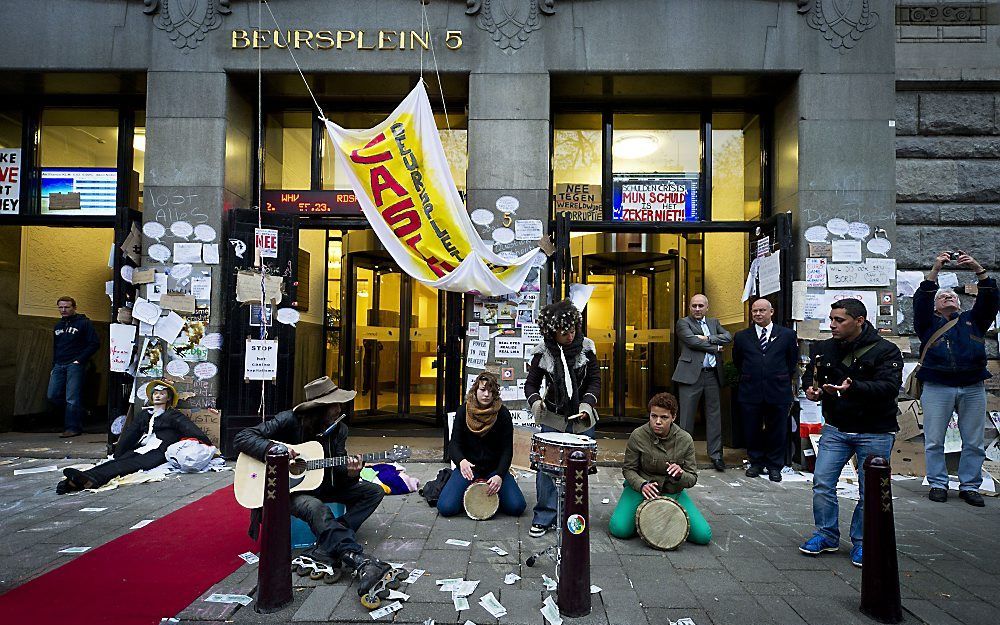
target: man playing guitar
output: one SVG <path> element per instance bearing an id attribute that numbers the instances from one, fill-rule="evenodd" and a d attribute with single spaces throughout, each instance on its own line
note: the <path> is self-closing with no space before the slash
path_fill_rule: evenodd
<path id="1" fill-rule="evenodd" d="M 381 486 L 358 479 L 364 462 L 360 456 L 349 457 L 347 466 L 328 467 L 321 486 L 315 490 L 294 492 L 289 496 L 292 515 L 306 522 L 317 539 L 316 548 L 296 560 L 296 564 L 326 575 L 326 581 L 331 582 L 339 578 L 341 566 L 359 578 L 358 595 L 363 595 L 387 573 L 392 570 L 391 566 L 364 552 L 362 546 L 356 541 L 355 533 L 377 508 L 384 496 Z M 343 413 L 342 405 L 353 400 L 357 391 L 340 389 L 329 377 L 325 376 L 304 385 L 306 401 L 257 426 L 245 429 L 236 435 L 233 442 L 236 450 L 263 461 L 269 449 L 282 443 L 293 445 L 316 439 L 323 445 L 327 457 L 346 456 L 347 425 L 339 422 Z M 336 519 L 326 503 L 340 502 L 346 506 L 346 514 Z M 299 454 L 289 448 L 290 455 L 293 460 Z"/>

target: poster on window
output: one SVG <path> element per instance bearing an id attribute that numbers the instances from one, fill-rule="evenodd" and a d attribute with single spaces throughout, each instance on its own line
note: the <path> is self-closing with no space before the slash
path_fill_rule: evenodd
<path id="1" fill-rule="evenodd" d="M 0 149 L 0 214 L 18 214 L 20 207 L 19 203 L 20 195 L 20 148 Z"/>
<path id="2" fill-rule="evenodd" d="M 657 174 L 653 175 L 621 174 L 615 176 L 613 182 L 613 220 L 635 222 L 668 222 L 699 221 L 701 217 L 700 190 L 699 178 L 697 174 Z"/>

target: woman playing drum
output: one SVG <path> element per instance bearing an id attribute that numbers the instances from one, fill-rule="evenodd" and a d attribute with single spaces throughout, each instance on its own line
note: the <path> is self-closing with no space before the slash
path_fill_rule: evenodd
<path id="1" fill-rule="evenodd" d="M 697 544 L 709 544 L 711 537 L 711 528 L 684 489 L 693 487 L 697 481 L 694 444 L 691 435 L 674 423 L 678 413 L 677 399 L 671 393 L 659 393 L 649 400 L 649 422 L 639 427 L 631 434 L 627 444 L 623 466 L 624 490 L 610 520 L 610 533 L 617 538 L 627 539 L 636 535 L 635 513 L 641 502 L 663 496 L 674 499 L 686 512 L 690 522 L 690 529 L 687 540 Z"/>
<path id="2" fill-rule="evenodd" d="M 509 470 L 513 452 L 513 426 L 510 411 L 501 404 L 497 379 L 492 373 L 484 372 L 477 377 L 468 392 L 465 404 L 457 411 L 448 448 L 450 459 L 458 466 L 446 483 L 439 497 L 437 508 L 442 516 L 453 516 L 463 512 L 463 495 L 470 484 L 476 480 L 485 480 L 488 485 L 488 493 L 499 495 L 499 510 L 511 516 L 520 516 L 526 507 L 525 498 Z"/>

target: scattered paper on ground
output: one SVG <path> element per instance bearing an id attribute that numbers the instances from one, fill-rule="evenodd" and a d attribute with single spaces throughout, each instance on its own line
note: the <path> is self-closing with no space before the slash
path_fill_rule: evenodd
<path id="1" fill-rule="evenodd" d="M 497 600 L 492 591 L 480 598 L 479 604 L 495 618 L 499 618 L 507 614 L 507 609 Z"/>
<path id="2" fill-rule="evenodd" d="M 509 573 L 505 576 L 504 583 L 511 586 L 513 584 L 522 577 L 514 573 Z"/>
<path id="3" fill-rule="evenodd" d="M 252 552 L 246 552 L 237 556 L 242 559 L 249 564 L 256 564 L 259 560 L 258 556 Z"/>
<path id="4" fill-rule="evenodd" d="M 445 544 L 456 546 L 461 546 L 463 547 L 471 545 L 470 541 L 461 540 L 457 539 L 447 539 Z"/>
<path id="5" fill-rule="evenodd" d="M 410 595 L 397 590 L 390 589 L 387 598 L 391 600 L 395 599 L 405 601 L 409 599 Z"/>
<path id="6" fill-rule="evenodd" d="M 87 507 L 79 510 L 81 512 L 102 512 L 108 509 L 105 507 Z"/>
<path id="7" fill-rule="evenodd" d="M 69 547 L 58 551 L 60 553 L 72 554 L 76 554 L 83 553 L 89 550 L 92 547 Z"/>
<path id="8" fill-rule="evenodd" d="M 591 594 L 596 594 L 601 592 L 602 588 L 598 586 L 594 585 L 591 585 L 590 590 Z"/>
<path id="9" fill-rule="evenodd" d="M 252 603 L 252 598 L 246 595 L 236 594 L 230 594 L 214 593 L 205 599 L 206 602 L 221 603 L 238 603 L 245 606 Z"/>
<path id="10" fill-rule="evenodd" d="M 413 569 L 405 580 L 404 579 L 405 583 L 411 584 L 418 580 L 426 571 L 422 569 Z"/>
<path id="11" fill-rule="evenodd" d="M 610 498 L 603 498 L 601 501 L 602 504 L 609 504 L 610 502 Z"/>
<path id="12" fill-rule="evenodd" d="M 369 613 L 372 619 L 375 620 L 391 614 L 401 609 L 403 605 L 397 601 L 377 609 Z"/>
<path id="13" fill-rule="evenodd" d="M 494 546 L 490 548 L 490 550 L 500 556 L 506 556 L 510 554 L 505 550 L 498 546 Z"/>
<path id="14" fill-rule="evenodd" d="M 140 529 L 152 523 L 154 520 L 150 519 L 146 519 L 140 521 L 134 525 L 129 528 L 131 529 Z"/>
<path id="15" fill-rule="evenodd" d="M 458 596 L 453 594 L 452 597 L 455 610 L 460 612 L 469 609 L 469 604 L 467 598 Z"/>
<path id="16" fill-rule="evenodd" d="M 58 466 L 44 466 L 42 467 L 36 467 L 24 469 L 16 469 L 12 471 L 14 476 L 58 471 Z"/>
<path id="17" fill-rule="evenodd" d="M 543 573 L 542 579 L 545 589 L 551 591 L 556 590 L 557 586 L 557 582 Z"/>
<path id="18" fill-rule="evenodd" d="M 546 596 L 540 611 L 547 622 L 551 625 L 562 625 L 563 620 L 556 605 L 551 596 Z"/>

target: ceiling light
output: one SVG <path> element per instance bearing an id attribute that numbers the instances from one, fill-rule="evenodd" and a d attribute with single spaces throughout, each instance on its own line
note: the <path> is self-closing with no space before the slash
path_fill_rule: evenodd
<path id="1" fill-rule="evenodd" d="M 641 158 L 650 155 L 658 149 L 659 145 L 659 140 L 655 136 L 647 134 L 634 134 L 626 136 L 614 141 L 612 151 L 614 156 L 620 158 L 632 159 Z"/>

